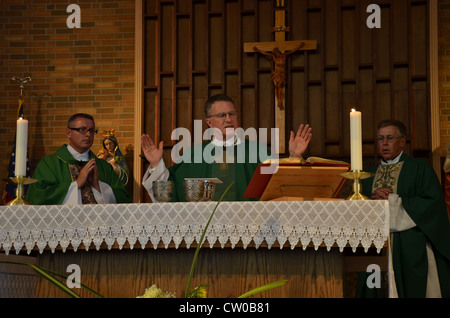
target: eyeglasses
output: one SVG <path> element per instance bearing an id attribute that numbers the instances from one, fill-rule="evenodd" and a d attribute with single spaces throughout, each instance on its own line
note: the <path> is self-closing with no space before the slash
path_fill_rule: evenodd
<path id="1" fill-rule="evenodd" d="M 386 136 L 377 136 L 376 141 L 380 143 L 383 143 L 386 139 L 388 143 L 393 143 L 395 139 L 401 138 L 403 137 L 398 137 L 390 135 Z"/>
<path id="2" fill-rule="evenodd" d="M 217 114 L 208 116 L 208 118 L 215 117 L 224 120 L 226 119 L 227 115 L 231 117 L 232 119 L 236 118 L 238 113 L 236 111 L 232 111 L 227 113 L 226 112 L 222 112 Z"/>
<path id="3" fill-rule="evenodd" d="M 68 129 L 77 131 L 79 133 L 83 135 L 86 135 L 88 131 L 91 135 L 94 134 L 94 135 L 98 133 L 98 129 L 89 128 L 91 129 L 89 129 L 84 127 L 78 128 L 72 128 L 68 127 Z"/>

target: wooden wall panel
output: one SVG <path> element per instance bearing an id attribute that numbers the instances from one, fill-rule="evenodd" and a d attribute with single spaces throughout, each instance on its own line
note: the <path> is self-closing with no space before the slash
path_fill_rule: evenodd
<path id="1" fill-rule="evenodd" d="M 257 105 L 260 110 L 258 114 L 258 127 L 254 128 L 264 127 L 262 128 L 268 128 L 273 127 L 274 120 L 274 116 L 272 112 L 268 111 L 272 108 L 273 104 L 272 105 L 273 96 L 272 92 L 273 88 L 271 80 L 271 74 L 267 72 L 261 72 L 258 76 L 258 84 L 257 82 L 258 88 L 257 90 L 258 94 Z M 266 93 L 270 91 L 270 95 Z"/>
<path id="2" fill-rule="evenodd" d="M 325 65 L 330 66 L 330 65 L 334 66 L 338 65 L 339 35 L 339 31 L 337 27 L 335 27 L 339 25 L 340 14 L 339 16 L 339 5 L 338 1 L 327 0 L 326 5 L 324 9 L 324 18 L 329 22 L 324 25 L 324 45 L 326 48 L 323 53 L 324 57 Z"/>
<path id="3" fill-rule="evenodd" d="M 193 60 L 193 71 L 201 71 L 205 72 L 208 68 L 208 52 L 207 48 L 208 40 L 207 42 L 209 28 L 207 12 L 207 7 L 205 3 L 193 3 L 193 19 L 191 16 L 193 27 L 193 32 L 192 36 L 193 42 L 191 49 L 193 52 L 195 47 L 195 53 L 191 52 Z"/>
<path id="4" fill-rule="evenodd" d="M 405 0 L 392 1 L 393 11 L 393 15 L 392 36 L 394 37 L 394 41 L 392 42 L 393 48 L 393 63 L 406 63 L 408 60 L 408 55 L 409 51 L 408 47 L 409 37 L 405 36 L 405 34 L 408 34 L 408 2 L 409 1 Z"/>
<path id="5" fill-rule="evenodd" d="M 405 67 L 397 67 L 399 68 L 394 68 L 393 73 L 393 84 L 394 82 L 393 91 L 393 101 L 394 105 L 403 105 L 408 104 L 410 100 L 409 95 L 409 81 L 408 74 L 409 70 Z M 394 111 L 398 119 L 406 123 L 410 123 L 410 112 L 405 112 L 400 109 L 396 108 Z"/>
<path id="6" fill-rule="evenodd" d="M 259 113 L 257 108 L 256 106 L 254 90 L 253 88 L 243 88 L 242 91 L 242 105 L 245 105 L 245 112 L 248 113 L 252 113 L 256 115 Z M 243 127 L 256 127 L 257 125 L 257 116 L 239 116 L 241 117 L 240 122 L 241 122 Z M 240 115 L 242 115 L 243 109 L 240 109 Z"/>
<path id="7" fill-rule="evenodd" d="M 342 65 L 342 78 L 345 80 L 354 80 L 356 75 L 355 73 L 357 64 L 356 56 L 355 29 L 355 8 L 344 8 L 341 12 L 342 21 L 343 21 L 341 30 L 342 44 L 342 52 L 340 60 L 340 64 Z"/>
<path id="8" fill-rule="evenodd" d="M 181 18 L 177 20 L 177 36 L 176 40 L 177 46 L 176 57 L 177 55 L 176 64 L 177 85 L 183 85 L 188 86 L 190 82 L 190 55 L 191 57 L 190 50 L 190 20 L 187 18 Z"/>
<path id="9" fill-rule="evenodd" d="M 330 155 L 339 155 L 340 151 L 339 148 L 340 144 L 341 132 L 341 127 L 340 116 L 338 116 L 340 110 L 340 106 L 338 102 L 339 98 L 339 75 L 336 70 L 332 70 L 325 73 L 325 109 L 324 123 L 333 122 L 336 124 L 330 125 L 325 125 L 325 138 L 327 141 L 326 148 L 326 152 L 330 153 Z"/>
<path id="10" fill-rule="evenodd" d="M 359 65 L 360 67 L 363 66 L 371 67 L 372 65 L 373 59 L 376 54 L 374 48 L 375 44 L 374 42 L 374 38 L 377 32 L 372 31 L 374 30 L 366 27 L 360 27 L 365 25 L 368 15 L 360 14 L 358 20 L 357 25 L 359 26 L 357 29 L 358 35 L 357 39 L 358 43 Z M 365 8 L 374 2 L 370 0 L 365 0 L 361 1 L 358 1 L 359 5 L 358 11 L 367 9 Z"/>
<path id="11" fill-rule="evenodd" d="M 306 103 L 307 93 L 305 89 L 306 85 L 306 75 L 303 69 L 298 71 L 292 72 L 290 79 L 293 86 L 297 87 L 297 89 L 293 89 L 290 96 L 291 96 L 290 100 L 292 100 L 292 108 L 290 111 L 290 117 L 289 112 L 287 109 L 288 117 L 287 115 L 289 125 L 298 129 L 299 121 L 298 123 L 298 118 L 307 118 L 308 109 L 304 106 L 308 103 Z"/>
<path id="12" fill-rule="evenodd" d="M 153 90 L 147 90 L 144 95 L 144 102 L 146 106 L 144 110 L 145 112 L 144 122 L 144 126 L 152 129 L 148 132 L 154 135 L 158 134 L 159 129 L 158 112 L 159 114 L 158 107 L 158 101 L 157 92 Z"/>
<path id="13" fill-rule="evenodd" d="M 411 133 L 414 137 L 412 147 L 419 152 L 425 151 L 427 150 L 430 138 L 430 125 L 429 120 L 423 120 L 429 117 L 427 103 L 428 96 L 427 93 L 427 81 L 414 81 L 412 89 L 412 110 L 411 114 L 415 117 L 411 118 L 411 120 L 414 124 Z"/>
<path id="14" fill-rule="evenodd" d="M 391 12 L 390 8 L 382 7 L 381 10 L 381 28 L 374 32 L 375 36 L 375 41 L 373 61 L 376 72 L 377 78 L 385 80 L 389 79 L 391 75 L 391 54 L 392 44 L 390 36 L 391 32 L 391 27 L 390 20 Z"/>
<path id="15" fill-rule="evenodd" d="M 178 91 L 177 89 L 176 104 L 176 127 L 189 127 L 191 123 L 191 112 L 189 111 L 191 107 L 190 102 L 190 93 L 188 89 L 179 89 Z"/>
<path id="16" fill-rule="evenodd" d="M 318 85 L 309 85 L 308 90 L 308 105 L 311 105 L 313 107 L 309 107 L 308 121 L 316 124 L 316 127 L 322 127 L 322 129 L 314 129 L 314 139 L 321 140 L 325 140 L 325 137 L 323 128 L 325 123 L 323 121 L 323 111 L 322 106 L 323 104 L 322 87 Z M 324 144 L 320 142 L 321 143 L 311 143 L 309 149 L 309 154 L 311 155 L 317 153 L 324 153 Z"/>
<path id="17" fill-rule="evenodd" d="M 171 72 L 174 70 L 173 59 L 176 53 L 173 41 L 174 41 L 174 34 L 175 30 L 173 25 L 174 17 L 174 11 L 173 6 L 167 3 L 161 6 L 161 15 L 160 19 L 161 31 L 161 37 L 162 41 L 160 42 L 161 72 Z"/>
<path id="18" fill-rule="evenodd" d="M 248 54 L 242 53 L 241 58 L 241 69 L 240 69 L 242 81 L 242 85 L 249 87 L 249 86 L 254 88 L 255 75 L 255 71 L 257 67 L 257 60 L 252 55 Z M 242 42 L 250 42 L 255 39 L 257 30 L 255 26 L 256 22 L 256 18 L 254 14 L 247 14 L 242 17 L 242 28 L 247 31 L 242 32 Z"/>
<path id="19" fill-rule="evenodd" d="M 365 110 L 363 114 L 363 118 L 365 123 L 372 123 L 375 114 L 374 111 L 376 103 L 375 102 L 375 95 L 373 90 L 374 86 L 374 71 L 370 68 L 367 69 L 363 68 L 359 70 L 359 77 L 358 96 L 359 104 L 364 106 Z M 376 126 L 368 124 L 364 126 L 364 130 L 367 136 L 376 136 Z M 366 142 L 363 146 L 364 153 L 374 153 L 375 150 L 373 142 Z"/>
<path id="20" fill-rule="evenodd" d="M 155 87 L 157 84 L 157 76 L 158 72 L 157 57 L 157 46 L 155 45 L 158 37 L 157 38 L 158 25 L 156 19 L 148 19 L 145 24 L 145 28 L 146 40 L 144 46 L 145 61 L 144 64 L 145 69 L 144 76 L 144 85 L 148 87 Z"/>
<path id="21" fill-rule="evenodd" d="M 408 152 L 430 159 L 431 155 L 430 117 L 429 40 L 429 0 L 379 0 L 294 0 L 286 1 L 286 22 L 290 29 L 286 34 L 286 40 L 317 40 L 317 50 L 298 52 L 288 57 L 286 68 L 287 83 L 286 92 L 286 146 L 290 130 L 296 130 L 302 122 L 313 125 L 313 140 L 307 154 L 342 160 L 350 160 L 349 129 L 349 112 L 354 106 L 363 112 L 363 146 L 365 159 L 374 161 L 377 157 L 374 141 L 376 125 L 380 120 L 393 117 L 404 121 L 409 130 Z M 194 120 L 204 120 L 204 103 L 209 96 L 218 93 L 226 93 L 235 99 L 242 128 L 273 128 L 275 124 L 273 84 L 270 77 L 273 67 L 272 59 L 261 54 L 245 53 L 243 47 L 246 42 L 274 41 L 274 34 L 270 31 L 274 24 L 274 0 L 142 0 L 144 4 L 143 22 L 144 42 L 144 130 L 158 140 L 164 139 L 167 154 L 176 142 L 170 140 L 171 131 L 179 125 L 192 130 Z M 381 29 L 367 28 L 367 6 L 374 3 L 381 6 Z"/>
<path id="22" fill-rule="evenodd" d="M 308 78 L 310 82 L 318 81 L 316 82 L 323 81 L 323 69 L 322 56 L 323 48 L 320 44 L 315 54 L 307 54 L 308 72 Z M 314 10 L 308 14 L 308 26 L 307 26 L 309 37 L 308 35 L 308 39 L 321 39 L 321 23 L 323 16 L 321 12 Z M 301 53 L 295 53 L 296 56 L 301 55 Z"/>
<path id="23" fill-rule="evenodd" d="M 427 53 L 428 49 L 428 26 L 428 13 L 426 3 L 418 3 L 412 4 L 411 11 L 411 28 L 412 26 L 411 35 L 411 54 L 412 76 L 420 76 L 427 77 L 428 67 L 428 57 Z"/>
<path id="24" fill-rule="evenodd" d="M 209 41 L 208 53 L 209 51 L 209 67 L 208 71 L 209 77 L 209 83 L 218 86 L 222 84 L 224 79 L 223 75 L 224 67 L 224 49 L 223 26 L 223 17 L 218 15 L 210 15 L 209 20 L 210 30 Z"/>
<path id="25" fill-rule="evenodd" d="M 241 38 L 240 11 L 239 2 L 227 2 L 225 9 L 225 51 L 225 68 L 228 70 L 232 70 L 236 71 L 240 68 L 241 46 Z"/>

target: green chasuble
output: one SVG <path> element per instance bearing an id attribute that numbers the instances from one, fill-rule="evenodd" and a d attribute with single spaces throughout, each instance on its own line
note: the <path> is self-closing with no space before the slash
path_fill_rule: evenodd
<path id="1" fill-rule="evenodd" d="M 183 162 L 176 164 L 169 168 L 170 175 L 169 180 L 175 181 L 175 189 L 172 201 L 177 202 L 186 202 L 183 189 L 184 178 L 219 178 L 223 183 L 216 185 L 214 200 L 218 201 L 230 184 L 235 181 L 234 185 L 230 189 L 224 199 L 226 201 L 253 201 L 258 199 L 244 199 L 243 196 L 250 181 L 259 163 L 269 157 L 269 152 L 267 148 L 249 140 L 246 140 L 240 144 L 230 147 L 215 147 L 209 142 L 194 146 L 189 149 L 183 155 Z M 221 158 L 222 163 L 214 161 L 214 157 Z M 209 154 L 209 158 L 205 160 L 205 154 Z M 260 146 L 263 153 L 259 154 Z M 231 162 L 234 157 L 234 163 Z"/>
<path id="2" fill-rule="evenodd" d="M 367 171 L 373 173 L 378 172 L 375 176 L 362 181 L 363 194 L 369 197 L 376 188 L 384 188 L 389 187 L 402 198 L 403 207 L 417 226 L 408 230 L 393 233 L 392 244 L 393 265 L 396 285 L 399 297 L 411 297 L 424 298 L 426 293 L 428 265 L 427 261 L 426 246 L 427 241 L 431 244 L 436 260 L 442 297 L 450 297 L 450 227 L 443 190 L 432 167 L 423 159 L 416 159 L 402 153 L 399 163 L 386 166 L 375 166 Z"/>
<path id="3" fill-rule="evenodd" d="M 80 165 L 80 161 L 74 159 L 67 149 L 67 145 L 63 145 L 56 153 L 45 157 L 39 162 L 33 175 L 33 179 L 37 179 L 38 182 L 30 184 L 26 196 L 27 201 L 34 205 L 58 205 L 62 203 L 66 195 L 70 185 L 73 181 L 70 169 L 68 164 Z M 96 163 L 98 171 L 99 179 L 103 182 L 111 186 L 117 203 L 131 203 L 131 198 L 124 185 L 120 180 L 109 163 L 104 160 L 99 159 L 89 150 L 89 157 L 96 159 Z"/>

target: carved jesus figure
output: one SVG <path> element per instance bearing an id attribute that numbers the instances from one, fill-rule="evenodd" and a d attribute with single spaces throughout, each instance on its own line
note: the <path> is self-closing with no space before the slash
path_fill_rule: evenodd
<path id="1" fill-rule="evenodd" d="M 277 47 L 273 49 L 271 53 L 258 49 L 257 47 L 253 47 L 254 51 L 262 54 L 268 56 L 272 57 L 273 61 L 274 61 L 275 67 L 272 73 L 272 81 L 275 87 L 275 93 L 277 102 L 277 106 L 282 110 L 284 110 L 284 102 L 286 79 L 286 73 L 285 69 L 286 63 L 286 57 L 292 54 L 296 51 L 303 47 L 306 43 L 302 43 L 299 47 L 291 51 L 283 53 Z"/>

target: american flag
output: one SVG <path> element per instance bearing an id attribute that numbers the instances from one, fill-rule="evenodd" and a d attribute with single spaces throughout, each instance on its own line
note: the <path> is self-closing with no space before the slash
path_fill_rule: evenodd
<path id="1" fill-rule="evenodd" d="M 16 185 L 14 184 L 8 183 L 3 194 L 2 201 L 2 205 L 6 205 L 9 202 L 16 198 Z M 16 143 L 16 136 L 15 134 L 13 146 L 10 159 L 8 177 L 15 177 L 15 165 Z M 19 102 L 18 117 L 23 117 L 23 101 L 22 98 Z M 30 177 L 30 173 L 28 153 L 27 151 L 26 172 L 26 177 Z M 28 187 L 28 186 L 25 186 L 24 189 L 24 196 Z"/>

